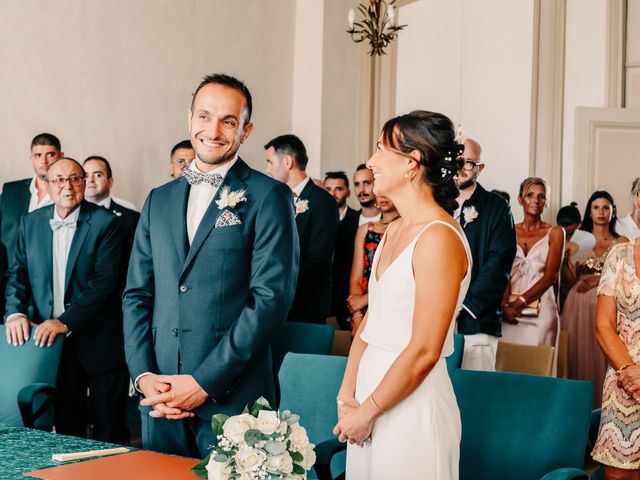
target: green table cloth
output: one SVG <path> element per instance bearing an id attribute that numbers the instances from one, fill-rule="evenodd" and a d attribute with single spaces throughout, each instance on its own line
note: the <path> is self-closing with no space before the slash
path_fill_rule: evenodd
<path id="1" fill-rule="evenodd" d="M 0 424 L 0 480 L 26 479 L 31 477 L 23 477 L 24 473 L 44 468 L 86 460 L 86 459 L 69 462 L 57 462 L 52 460 L 52 454 L 77 452 L 100 449 L 114 448 L 123 446 L 70 436 L 50 433 L 38 430 L 8 426 Z M 132 451 L 137 449 L 128 446 Z"/>

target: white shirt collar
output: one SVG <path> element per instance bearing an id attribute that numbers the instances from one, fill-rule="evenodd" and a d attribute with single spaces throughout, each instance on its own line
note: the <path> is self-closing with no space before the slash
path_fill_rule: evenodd
<path id="1" fill-rule="evenodd" d="M 216 173 L 220 174 L 224 178 L 233 165 L 237 162 L 238 156 L 236 155 L 232 160 L 206 173 L 201 171 L 197 166 L 196 161 L 190 162 L 189 168 L 194 171 L 198 172 L 204 175 L 210 175 Z"/>
<path id="2" fill-rule="evenodd" d="M 299 197 L 306 186 L 311 179 L 311 177 L 307 176 L 303 181 L 299 183 L 296 187 L 292 188 L 292 191 L 296 197 Z"/>
<path id="3" fill-rule="evenodd" d="M 64 219 L 64 221 L 68 221 L 77 222 L 78 219 L 81 206 L 78 206 L 75 210 Z M 56 206 L 55 205 L 53 211 L 54 209 L 53 219 L 62 221 L 63 220 L 58 214 Z"/>
<path id="4" fill-rule="evenodd" d="M 111 207 L 112 197 L 110 196 L 107 197 L 97 203 L 96 204 L 96 205 L 101 206 L 107 209 L 110 209 Z"/>

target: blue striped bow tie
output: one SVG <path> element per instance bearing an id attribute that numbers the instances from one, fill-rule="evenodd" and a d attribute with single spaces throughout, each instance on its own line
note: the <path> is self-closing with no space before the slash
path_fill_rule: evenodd
<path id="1" fill-rule="evenodd" d="M 52 231 L 56 231 L 64 227 L 72 229 L 76 229 L 76 221 L 67 220 L 51 219 L 49 221 Z"/>
<path id="2" fill-rule="evenodd" d="M 182 174 L 190 185 L 197 185 L 203 183 L 208 184 L 217 189 L 223 182 L 223 177 L 219 173 L 207 174 L 203 174 L 194 170 L 188 168 L 183 171 L 183 174 Z"/>

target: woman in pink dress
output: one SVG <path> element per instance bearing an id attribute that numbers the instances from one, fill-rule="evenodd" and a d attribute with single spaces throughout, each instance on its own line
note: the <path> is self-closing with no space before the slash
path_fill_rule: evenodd
<path id="1" fill-rule="evenodd" d="M 562 328 L 568 332 L 568 358 L 569 378 L 584 380 L 591 380 L 595 382 L 594 407 L 598 407 L 601 402 L 601 397 L 607 363 L 595 337 L 595 327 L 597 296 L 596 291 L 607 255 L 612 247 L 618 243 L 627 242 L 627 238 L 617 234 L 615 228 L 616 223 L 615 204 L 611 195 L 605 191 L 596 191 L 591 196 L 586 207 L 581 228 L 593 234 L 597 240 L 592 252 L 576 262 L 576 273 L 578 280 L 567 296 L 561 318 Z"/>
<path id="2" fill-rule="evenodd" d="M 554 285 L 557 281 L 563 258 L 565 236 L 562 227 L 551 225 L 541 219 L 547 200 L 547 184 L 543 178 L 531 177 L 524 180 L 521 185 L 518 200 L 524 211 L 524 221 L 516 225 L 517 251 L 511 273 L 510 285 L 505 296 L 503 334 L 503 340 L 513 343 L 532 345 L 545 345 L 555 347 L 559 329 L 559 314 Z M 523 315 L 523 310 L 535 301 L 539 302 L 538 315 L 527 317 Z"/>

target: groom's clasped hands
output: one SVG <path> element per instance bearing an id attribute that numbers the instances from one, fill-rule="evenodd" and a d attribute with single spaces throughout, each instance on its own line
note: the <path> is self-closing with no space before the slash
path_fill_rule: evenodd
<path id="1" fill-rule="evenodd" d="M 145 398 L 139 403 L 143 406 L 150 406 L 154 409 L 148 414 L 155 418 L 164 418 L 172 420 L 177 420 L 195 416 L 193 411 L 207 400 L 208 395 L 191 375 L 164 375 L 148 374 L 141 377 L 137 383 Z"/>

